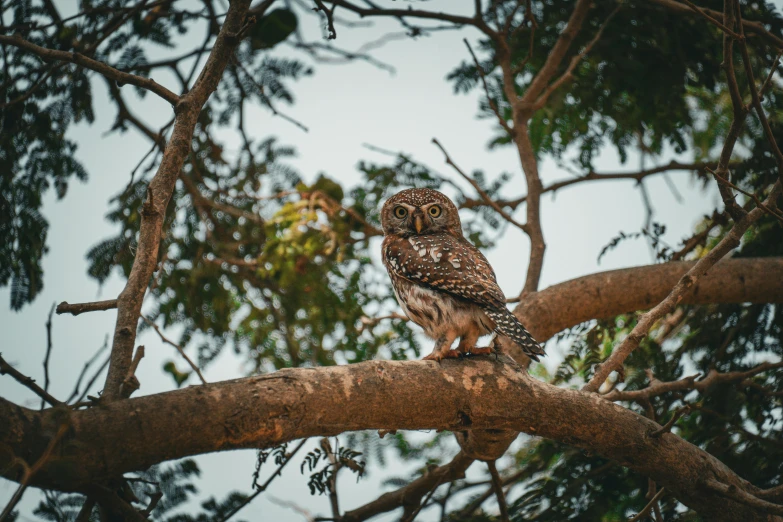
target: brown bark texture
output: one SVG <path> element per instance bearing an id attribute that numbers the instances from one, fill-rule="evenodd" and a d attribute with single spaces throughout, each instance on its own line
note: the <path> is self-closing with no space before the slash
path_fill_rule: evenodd
<path id="1" fill-rule="evenodd" d="M 93 408 L 77 411 L 61 406 L 38 412 L 0 400 L 0 469 L 13 481 L 18 470 L 8 465 L 15 456 L 34 462 L 64 424 L 68 430 L 31 485 L 62 490 L 84 490 L 90 484 L 166 460 L 221 450 L 268 447 L 290 440 L 370 429 L 431 429 L 464 432 L 471 430 L 512 430 L 551 438 L 603 456 L 650 477 L 709 520 L 773 520 L 744 504 L 728 498 L 706 484 L 711 480 L 753 492 L 752 487 L 713 457 L 671 433 L 649 437 L 661 426 L 594 393 L 559 388 L 536 380 L 509 358 L 435 362 L 370 361 L 347 366 L 310 369 L 285 369 L 269 375 L 246 378 L 121 401 L 103 401 Z M 679 262 L 595 274 L 557 285 L 529 297 L 518 312 L 542 339 L 589 318 L 604 317 L 653 305 L 692 264 Z M 686 302 L 783 302 L 783 260 L 775 258 L 726 260 L 717 264 L 697 285 Z"/>
<path id="2" fill-rule="evenodd" d="M 37 412 L 0 401 L 0 416 L 7 420 L 0 429 L 3 445 L 17 455 L 43 450 L 50 436 L 65 422 L 70 427 L 60 446 L 35 478 L 36 486 L 77 491 L 92 482 L 146 467 L 160 461 L 214 451 L 271 446 L 303 437 L 326 436 L 363 429 L 430 429 L 460 431 L 471 429 L 503 428 L 551 438 L 613 460 L 655 480 L 707 520 L 770 520 L 741 503 L 725 498 L 706 485 L 709 479 L 744 490 L 752 487 L 712 456 L 670 432 L 656 438 L 650 436 L 660 425 L 596 394 L 556 387 L 534 379 L 507 357 L 437 363 L 428 361 L 372 361 L 346 366 L 312 369 L 286 369 L 271 374 L 120 401 L 76 413 L 58 408 Z"/>

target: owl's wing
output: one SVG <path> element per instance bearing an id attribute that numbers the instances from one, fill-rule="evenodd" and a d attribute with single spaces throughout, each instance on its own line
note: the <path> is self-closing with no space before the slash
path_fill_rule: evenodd
<path id="1" fill-rule="evenodd" d="M 480 305 L 492 307 L 505 306 L 505 297 L 497 283 L 495 275 L 488 261 L 479 250 L 465 239 L 445 234 L 404 237 L 388 236 L 383 241 L 383 261 L 388 271 L 411 282 L 473 302 Z"/>

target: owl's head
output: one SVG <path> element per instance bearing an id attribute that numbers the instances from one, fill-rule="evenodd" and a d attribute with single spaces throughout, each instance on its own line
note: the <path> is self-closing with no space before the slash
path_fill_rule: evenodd
<path id="1" fill-rule="evenodd" d="M 416 235 L 447 233 L 462 237 L 462 228 L 457 208 L 447 196 L 438 191 L 425 188 L 415 188 L 401 191 L 387 200 L 383 207 L 381 214 L 381 221 L 383 230 L 386 235 L 399 235 L 405 237 Z"/>

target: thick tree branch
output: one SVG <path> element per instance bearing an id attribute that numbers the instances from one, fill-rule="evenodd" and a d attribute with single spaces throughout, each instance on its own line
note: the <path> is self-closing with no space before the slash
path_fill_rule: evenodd
<path id="1" fill-rule="evenodd" d="M 8 44 L 33 53 L 48 61 L 54 60 L 73 63 L 94 71 L 120 84 L 131 84 L 156 94 L 171 104 L 176 105 L 181 98 L 150 78 L 146 78 L 121 71 L 101 62 L 88 57 L 80 53 L 48 49 L 34 44 L 17 35 L 0 35 L 0 43 Z"/>
<path id="2" fill-rule="evenodd" d="M 664 299 L 678 280 L 696 264 L 692 262 L 672 262 L 603 272 L 574 279 L 552 286 L 529 296 L 513 311 L 527 327 L 535 337 L 543 342 L 564 329 L 591 319 L 609 318 L 624 313 L 651 308 Z M 747 258 L 721 260 L 692 287 L 692 291 L 682 299 L 681 304 L 736 303 L 750 302 L 757 303 L 783 303 L 783 258 Z"/>
<path id="3" fill-rule="evenodd" d="M 183 164 L 191 149 L 191 140 L 198 117 L 204 104 L 216 89 L 238 41 L 250 0 L 237 0 L 231 3 L 223 25 L 204 66 L 192 89 L 179 101 L 175 109 L 176 117 L 171 137 L 166 147 L 158 171 L 148 185 L 147 197 L 142 207 L 137 254 L 126 285 L 118 299 L 118 313 L 112 349 L 112 356 L 103 397 L 109 400 L 117 398 L 120 386 L 129 368 L 136 335 L 136 329 L 144 295 L 156 265 L 164 215 Z"/>
<path id="4" fill-rule="evenodd" d="M 228 449 L 273 446 L 286 441 L 313 436 L 331 436 L 348 431 L 368 429 L 442 429 L 456 431 L 493 428 L 527 432 L 560 441 L 610 459 L 651 478 L 708 521 L 770 521 L 747 506 L 703 486 L 705 476 L 744 491 L 752 488 L 713 456 L 675 436 L 651 438 L 647 435 L 659 427 L 656 423 L 590 393 L 556 387 L 536 380 L 506 357 L 435 363 L 423 361 L 396 362 L 372 361 L 346 366 L 310 369 L 286 369 L 270 374 L 103 404 L 100 408 L 69 412 L 70 429 L 30 485 L 68 490 L 80 490 L 92 482 L 169 459 Z M 42 434 L 63 422 L 57 409 L 35 412 L 0 399 L 0 441 L 14 454 L 41 455 L 50 439 Z M 8 452 L 0 456 L 0 469 L 7 469 Z M 16 474 L 5 472 L 9 479 L 17 479 Z"/>

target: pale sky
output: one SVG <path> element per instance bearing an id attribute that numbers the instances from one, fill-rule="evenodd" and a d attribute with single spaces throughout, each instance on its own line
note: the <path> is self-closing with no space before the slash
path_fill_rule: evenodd
<path id="1" fill-rule="evenodd" d="M 468 55 L 462 38 L 476 39 L 476 31 L 442 31 L 428 38 L 395 40 L 372 52 L 375 57 L 396 67 L 395 75 L 361 61 L 346 65 L 315 65 L 315 74 L 291 85 L 297 101 L 293 107 L 279 106 L 309 128 L 308 133 L 258 107 L 246 115 L 251 135 L 259 139 L 272 135 L 297 148 L 298 156 L 290 161 L 309 181 L 322 171 L 349 187 L 362 181 L 356 166 L 359 160 L 389 162 L 389 158 L 362 147 L 367 143 L 408 154 L 456 180 L 431 140 L 436 136 L 464 171 L 483 170 L 490 178 L 505 171 L 513 173 L 505 198 L 526 193 L 518 157 L 510 147 L 489 152 L 486 145 L 494 134 L 492 120 L 477 119 L 480 91 L 456 96 L 445 76 Z M 48 240 L 50 250 L 44 259 L 45 287 L 33 304 L 16 313 L 9 310 L 9 288 L 0 289 L 0 346 L 4 357 L 24 373 L 43 382 L 42 361 L 46 345 L 44 324 L 52 303 L 67 301 L 72 303 L 117 297 L 124 283 L 116 274 L 102 288 L 86 275 L 85 253 L 98 242 L 116 232 L 105 219 L 111 197 L 126 187 L 132 169 L 149 148 L 148 140 L 132 130 L 123 135 L 104 135 L 114 122 L 115 110 L 107 101 L 104 81 L 94 77 L 96 123 L 73 126 L 69 136 L 79 144 L 78 156 L 91 176 L 88 183 L 71 182 L 66 199 L 57 202 L 52 191 L 47 194 L 43 211 L 50 224 Z M 621 231 L 636 232 L 643 226 L 645 215 L 640 193 L 631 181 L 580 184 L 543 197 L 542 222 L 547 248 L 541 287 L 598 271 L 651 263 L 649 249 L 643 240 L 625 242 L 596 263 L 600 249 Z M 74 316 L 53 316 L 52 393 L 57 397 L 67 397 L 83 365 L 114 328 L 115 310 Z M 685 203 L 678 203 L 660 175 L 646 180 L 658 221 L 668 225 L 664 239 L 673 246 L 689 235 L 696 222 L 720 203 L 714 186 L 703 191 L 686 172 L 670 174 Z M 292 500 L 316 514 L 329 515 L 327 496 L 311 497 L 296 460 L 270 490 L 241 512 L 235 519 L 303 521 L 302 516 L 269 501 L 269 496 Z M 248 493 L 256 455 L 252 450 L 197 457 L 203 473 L 198 483 L 204 501 L 210 494 L 221 498 L 233 488 Z M 498 247 L 486 253 L 506 294 L 516 296 L 523 285 L 529 249 L 527 238 L 511 226 Z M 137 340 L 148 349 L 136 374 L 143 385 L 136 395 L 156 393 L 172 389 L 172 379 L 160 370 L 164 360 L 172 359 L 184 368 L 175 351 L 148 331 Z M 397 463 L 385 470 L 371 469 L 369 476 L 358 483 L 346 474 L 339 485 L 342 508 L 347 510 L 376 498 L 383 490 L 380 482 L 389 475 L 406 476 L 407 468 Z M 401 31 L 393 20 L 376 20 L 372 29 L 338 28 L 336 45 L 352 51 L 386 33 Z M 144 118 L 158 126 L 170 117 L 170 107 L 151 94 L 141 102 L 127 86 L 124 95 Z M 207 380 L 213 382 L 243 376 L 243 361 L 228 350 L 204 372 Z M 37 407 L 39 400 L 8 377 L 1 376 L 0 396 L 26 406 Z M 622 166 L 614 150 L 607 150 L 596 163 L 596 171 L 639 170 L 639 158 L 633 156 Z M 572 176 L 545 159 L 539 167 L 545 185 Z M 425 6 L 432 11 L 472 10 L 473 1 L 432 1 Z M 30 490 L 21 505 L 21 520 L 30 520 L 39 495 Z M 0 506 L 5 505 L 17 486 L 0 478 Z M 299 21 L 311 39 L 318 39 L 319 23 L 312 18 Z M 560 359 L 558 348 L 550 345 L 547 366 L 554 367 Z M 174 89 L 176 84 L 162 73 L 154 79 Z M 676 157 L 670 154 L 647 162 L 660 165 Z M 434 520 L 434 512 L 424 512 L 416 520 Z M 483 465 L 473 464 L 472 473 L 484 472 Z M 307 59 L 289 48 L 283 54 Z M 65 15 L 71 2 L 61 2 Z M 395 520 L 396 516 L 385 516 L 375 520 Z M 522 207 L 515 215 L 524 220 Z M 176 328 L 167 334 L 177 337 Z"/>

